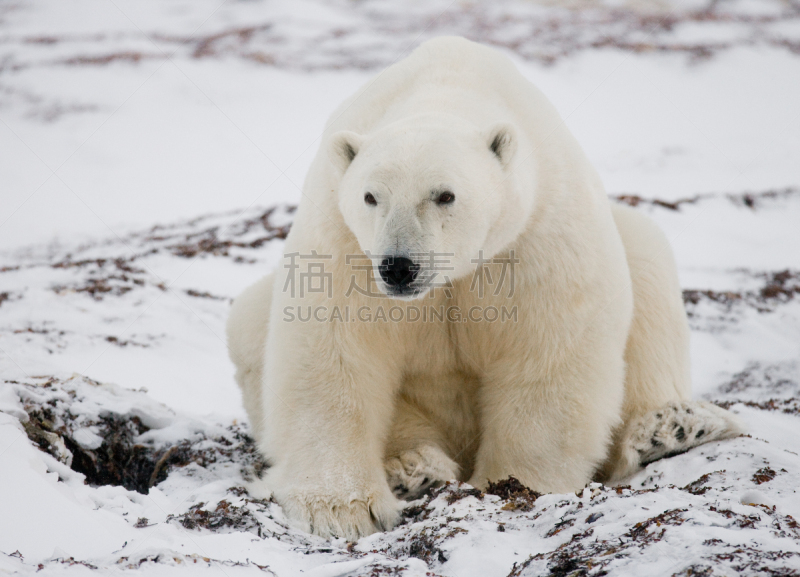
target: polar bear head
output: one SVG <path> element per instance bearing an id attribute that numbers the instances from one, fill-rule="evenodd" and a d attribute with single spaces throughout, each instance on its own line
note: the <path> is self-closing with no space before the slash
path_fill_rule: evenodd
<path id="1" fill-rule="evenodd" d="M 518 133 L 511 124 L 501 123 L 481 129 L 458 119 L 440 117 L 408 120 L 391 124 L 367 136 L 348 131 L 334 133 L 328 143 L 328 156 L 339 176 L 338 203 L 345 222 L 355 236 L 362 250 L 372 261 L 374 276 L 381 291 L 390 297 L 409 299 L 421 297 L 431 288 L 468 275 L 474 271 L 481 259 L 490 259 L 515 239 L 523 227 L 532 204 L 519 186 L 511 164 L 518 147 Z"/>

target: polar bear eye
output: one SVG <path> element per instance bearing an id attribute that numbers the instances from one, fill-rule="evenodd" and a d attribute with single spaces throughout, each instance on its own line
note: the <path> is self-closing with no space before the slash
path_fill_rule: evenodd
<path id="1" fill-rule="evenodd" d="M 366 193 L 364 197 L 364 200 L 366 204 L 371 205 L 377 205 L 377 201 L 372 193 Z"/>
<path id="2" fill-rule="evenodd" d="M 455 199 L 455 195 L 451 192 L 447 191 L 442 193 L 437 197 L 436 201 L 438 205 L 451 204 Z"/>

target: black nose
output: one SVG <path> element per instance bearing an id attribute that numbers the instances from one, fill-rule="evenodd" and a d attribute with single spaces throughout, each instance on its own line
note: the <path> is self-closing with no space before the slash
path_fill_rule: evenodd
<path id="1" fill-rule="evenodd" d="M 408 258 L 395 256 L 383 259 L 379 267 L 380 274 L 382 278 L 389 286 L 396 287 L 405 287 L 413 282 L 417 276 L 420 267 Z"/>

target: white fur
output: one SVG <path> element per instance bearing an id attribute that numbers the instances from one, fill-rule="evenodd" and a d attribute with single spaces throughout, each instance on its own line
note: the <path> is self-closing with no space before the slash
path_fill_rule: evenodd
<path id="1" fill-rule="evenodd" d="M 405 498 L 421 494 L 444 481 L 459 478 L 459 466 L 445 454 L 443 450 L 437 446 L 424 444 L 405 451 L 396 456 L 387 458 L 385 464 L 388 484 L 397 498 Z"/>
<path id="2" fill-rule="evenodd" d="M 687 326 L 674 263 L 666 238 L 648 218 L 626 207 L 610 206 L 596 173 L 550 103 L 499 53 L 459 38 L 441 38 L 424 44 L 409 57 L 383 72 L 334 112 L 304 186 L 304 195 L 286 243 L 286 253 L 328 255 L 332 258 L 296 260 L 295 279 L 317 261 L 331 276 L 331 293 L 284 290 L 291 261 L 287 256 L 275 274 L 247 290 L 234 304 L 228 327 L 231 355 L 257 441 L 271 465 L 263 481 L 296 524 L 321 535 L 354 538 L 394 525 L 401 503 L 393 494 L 412 495 L 452 475 L 479 487 L 511 475 L 538 491 L 575 491 L 595 477 L 616 480 L 641 466 L 641 435 L 656 428 L 644 416 L 671 403 L 685 402 L 690 394 Z M 286 307 L 390 307 L 409 304 L 421 306 L 517 307 L 517 322 L 303 322 L 287 320 Z M 449 287 L 433 286 L 433 268 L 422 260 L 412 293 L 369 297 L 353 292 L 346 298 L 353 270 L 345 255 L 371 255 L 376 280 L 383 256 L 429 253 L 450 253 Z M 511 257 L 516 258 L 513 296 L 490 285 L 480 292 L 472 284 L 476 258 Z M 439 206 L 434 200 L 443 189 L 456 194 L 454 203 Z M 504 264 L 482 264 L 498 280 Z M 378 280 L 379 291 L 389 294 L 393 288 Z M 374 195 L 377 205 L 365 203 L 366 192 Z"/>

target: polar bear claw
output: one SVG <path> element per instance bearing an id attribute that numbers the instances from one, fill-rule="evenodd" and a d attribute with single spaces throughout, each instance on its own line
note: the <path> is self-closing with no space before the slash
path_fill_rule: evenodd
<path id="1" fill-rule="evenodd" d="M 452 460 L 439 448 L 431 445 L 423 445 L 414 449 L 408 450 L 395 457 L 386 460 L 385 465 L 388 483 L 393 493 L 398 499 L 409 500 L 417 499 L 433 488 L 440 486 L 444 483 L 458 478 L 459 466 Z"/>

